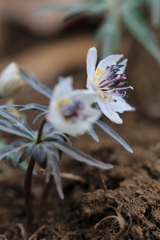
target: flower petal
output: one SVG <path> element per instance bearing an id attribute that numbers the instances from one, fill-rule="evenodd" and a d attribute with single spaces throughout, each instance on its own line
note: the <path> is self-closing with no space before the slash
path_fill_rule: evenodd
<path id="1" fill-rule="evenodd" d="M 113 64 L 114 63 L 118 62 L 124 55 L 120 54 L 114 54 L 116 55 L 111 55 L 107 57 L 101 61 L 99 63 L 97 67 L 98 69 L 105 70 L 107 66 L 109 66 Z"/>
<path id="2" fill-rule="evenodd" d="M 101 110 L 105 116 L 106 116 L 112 121 L 118 124 L 122 124 L 123 122 L 122 120 L 112 107 L 109 106 L 109 103 L 100 97 L 97 98 L 97 99 L 99 106 L 101 109 Z"/>
<path id="3" fill-rule="evenodd" d="M 49 122 L 58 130 L 62 132 L 67 133 L 72 135 L 76 135 L 83 134 L 89 130 L 94 122 L 98 120 L 101 114 L 101 111 L 97 109 L 92 108 L 91 105 L 95 100 L 97 96 L 97 93 L 93 91 L 85 90 L 76 90 L 67 95 L 69 102 L 79 102 L 81 103 L 83 107 L 80 111 L 79 115 L 73 118 L 67 119 L 64 118 L 59 108 L 55 107 L 57 106 L 57 99 L 52 98 L 50 102 L 49 111 L 46 117 Z"/>
<path id="4" fill-rule="evenodd" d="M 133 107 L 125 101 L 126 100 L 120 97 L 115 97 L 114 95 L 114 99 L 118 101 L 116 102 L 114 102 L 108 103 L 109 107 L 110 107 L 115 111 L 121 113 L 123 113 L 125 111 L 135 111 L 136 109 L 137 108 Z"/>
<path id="5" fill-rule="evenodd" d="M 59 82 L 55 85 L 52 97 L 54 99 L 56 99 L 56 101 L 59 101 L 59 99 L 67 97 L 73 89 L 72 85 L 73 81 L 72 77 L 68 76 L 70 77 L 63 78 L 61 77 Z"/>
<path id="6" fill-rule="evenodd" d="M 86 87 L 89 89 L 93 89 L 92 83 L 93 81 L 95 70 L 97 59 L 97 51 L 95 47 L 93 47 L 89 49 L 87 56 L 87 61 L 86 59 L 87 65 L 87 83 Z"/>
<path id="7" fill-rule="evenodd" d="M 118 70 L 118 74 L 123 74 L 126 68 L 126 67 L 128 60 L 129 59 L 125 59 L 118 64 L 121 64 L 125 66 L 121 67 L 119 71 Z"/>

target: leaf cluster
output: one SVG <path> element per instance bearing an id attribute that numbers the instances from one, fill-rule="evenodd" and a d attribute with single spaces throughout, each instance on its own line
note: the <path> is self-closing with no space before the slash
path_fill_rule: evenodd
<path id="1" fill-rule="evenodd" d="M 154 27 L 158 27 L 160 24 L 160 0 L 97 0 L 91 1 L 87 0 L 81 3 L 69 4 L 71 3 L 60 5 L 61 4 L 55 5 L 55 4 L 44 6 L 34 9 L 33 14 L 42 14 L 54 11 L 67 11 L 66 15 L 65 20 L 67 20 L 81 14 L 86 17 L 91 19 L 99 16 L 104 18 L 95 34 L 95 41 L 101 43 L 101 58 L 105 57 L 120 50 L 123 29 L 127 30 L 139 43 L 149 51 L 156 60 L 160 63 L 160 54 L 159 45 L 156 37 L 150 27 L 150 23 L 147 19 L 147 15 L 145 10 L 149 9 L 151 17 L 151 22 Z"/>

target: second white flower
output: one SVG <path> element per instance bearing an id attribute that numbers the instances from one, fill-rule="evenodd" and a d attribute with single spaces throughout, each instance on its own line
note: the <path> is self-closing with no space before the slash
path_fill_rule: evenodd
<path id="1" fill-rule="evenodd" d="M 73 90 L 72 85 L 72 77 L 61 79 L 54 89 L 53 92 L 49 107 L 49 111 L 46 117 L 49 122 L 58 130 L 65 133 L 73 135 L 80 135 L 85 133 L 91 129 L 93 124 L 98 120 L 101 114 L 99 110 L 92 108 L 92 104 L 95 100 L 97 93 L 89 90 Z"/>

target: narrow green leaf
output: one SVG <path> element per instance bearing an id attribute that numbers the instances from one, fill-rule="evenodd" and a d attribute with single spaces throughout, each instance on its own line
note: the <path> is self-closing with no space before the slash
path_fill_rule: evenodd
<path id="1" fill-rule="evenodd" d="M 68 155 L 81 162 L 82 162 L 86 163 L 92 166 L 98 167 L 103 169 L 108 170 L 114 167 L 113 166 L 113 165 L 101 162 L 98 161 L 94 159 L 90 156 L 73 147 L 68 144 L 67 143 L 56 140 L 52 141 L 53 145 L 57 148 L 64 152 Z"/>
<path id="2" fill-rule="evenodd" d="M 97 32 L 95 37 L 95 41 L 97 41 L 101 43 L 102 44 L 101 49 L 101 57 L 102 59 L 109 55 L 113 53 L 119 52 L 121 39 L 121 34 L 120 30 L 118 26 L 117 17 L 115 14 L 109 14 L 107 18 L 105 18 L 105 19 L 100 27 Z"/>
<path id="3" fill-rule="evenodd" d="M 102 121 L 100 120 L 99 119 L 96 123 L 100 128 L 114 139 L 118 142 L 128 151 L 132 153 L 133 153 L 133 151 L 129 145 L 120 137 L 117 133 L 106 124 Z"/>
<path id="4" fill-rule="evenodd" d="M 137 40 L 139 42 L 149 51 L 156 60 L 160 63 L 160 49 L 157 42 L 156 38 L 153 33 L 149 28 L 147 24 L 137 10 L 133 9 L 128 9 L 128 11 L 125 10 L 127 9 L 123 9 L 122 19 L 126 27 Z"/>

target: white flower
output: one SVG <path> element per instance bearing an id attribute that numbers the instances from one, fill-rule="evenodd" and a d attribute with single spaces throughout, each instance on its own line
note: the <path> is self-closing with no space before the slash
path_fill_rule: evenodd
<path id="1" fill-rule="evenodd" d="M 73 90 L 72 85 L 72 77 L 67 78 L 63 79 L 55 86 L 50 103 L 49 107 L 49 111 L 46 117 L 47 120 L 59 131 L 73 135 L 77 135 L 85 133 L 91 129 L 93 124 L 98 120 L 102 112 L 90 106 L 95 100 L 97 94 L 93 91 L 89 90 Z"/>
<path id="2" fill-rule="evenodd" d="M 12 62 L 1 72 L 0 77 L 0 97 L 9 97 L 20 92 L 21 91 L 25 88 L 27 83 L 25 81 L 21 76 L 19 70 L 18 65 L 14 62 Z"/>
<path id="3" fill-rule="evenodd" d="M 122 113 L 125 111 L 133 111 L 136 109 L 130 105 L 122 98 L 126 97 L 126 91 L 124 90 L 130 89 L 134 89 L 130 86 L 125 88 L 123 85 L 127 84 L 126 79 L 124 72 L 127 62 L 127 58 L 118 64 L 115 64 L 124 56 L 120 54 L 111 55 L 99 62 L 99 63 L 96 69 L 97 56 L 97 52 L 95 47 L 89 49 L 87 57 L 87 87 L 88 89 L 96 91 L 98 93 L 96 102 L 97 101 L 100 108 L 105 115 L 112 121 L 119 124 L 123 122 L 117 113 Z"/>

